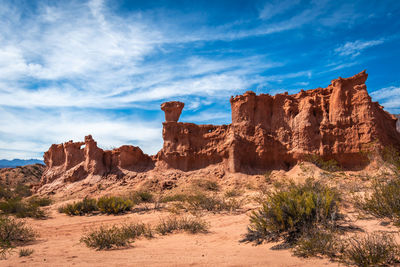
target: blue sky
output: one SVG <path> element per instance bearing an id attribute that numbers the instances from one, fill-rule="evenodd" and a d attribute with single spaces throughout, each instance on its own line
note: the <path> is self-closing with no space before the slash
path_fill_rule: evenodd
<path id="1" fill-rule="evenodd" d="M 60 143 L 70 140 L 83 140 L 85 135 L 92 134 L 101 147 L 108 149 L 125 144 L 139 145 L 146 153 L 155 154 L 162 146 L 161 132 L 164 113 L 159 108 L 163 101 L 178 100 L 185 102 L 181 121 L 205 124 L 220 124 L 231 123 L 229 97 L 250 90 L 273 94 L 284 92 L 295 93 L 302 89 L 326 87 L 333 78 L 351 76 L 365 69 L 370 74 L 366 85 L 374 101 L 378 101 L 391 113 L 400 113 L 400 1 L 303 1 L 299 0 L 259 1 L 86 1 L 0 1 L 0 158 L 40 158 L 52 143 Z"/>

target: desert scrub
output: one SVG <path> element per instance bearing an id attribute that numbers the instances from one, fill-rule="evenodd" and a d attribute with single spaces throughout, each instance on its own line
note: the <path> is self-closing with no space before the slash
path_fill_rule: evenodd
<path id="1" fill-rule="evenodd" d="M 150 226 L 140 223 L 132 223 L 130 224 L 126 224 L 119 227 L 115 225 L 110 227 L 101 226 L 97 229 L 95 229 L 84 235 L 80 240 L 84 244 L 89 247 L 97 250 L 101 250 L 110 249 L 118 247 L 126 247 L 133 243 L 136 238 L 143 236 L 149 238 L 153 237 L 152 230 Z"/>
<path id="2" fill-rule="evenodd" d="M 34 218 L 43 218 L 47 217 L 43 210 L 40 209 L 39 205 L 35 203 L 31 203 L 20 199 L 21 198 L 14 198 L 3 201 L 0 202 L 0 210 L 5 214 L 10 214 L 14 215 L 19 218 L 31 217 Z"/>
<path id="3" fill-rule="evenodd" d="M 193 181 L 193 185 L 204 190 L 209 191 L 218 191 L 220 190 L 220 186 L 219 185 L 216 181 L 208 180 L 207 180 L 198 179 Z"/>
<path id="4" fill-rule="evenodd" d="M 145 191 L 137 191 L 130 193 L 129 198 L 130 199 L 132 200 L 134 204 L 146 203 L 150 203 L 154 201 L 154 196 L 151 192 Z"/>
<path id="5" fill-rule="evenodd" d="M 164 203 L 173 202 L 183 202 L 187 200 L 188 196 L 187 194 L 171 194 L 173 195 L 169 195 L 163 196 L 160 200 L 160 202 Z"/>
<path id="6" fill-rule="evenodd" d="M 75 216 L 77 215 L 81 216 L 87 214 L 89 214 L 95 211 L 98 211 L 97 202 L 95 199 L 85 197 L 82 201 L 74 202 L 75 203 L 65 205 L 58 208 L 59 213 L 64 213 L 71 216 Z"/>
<path id="7" fill-rule="evenodd" d="M 131 210 L 134 205 L 133 201 L 127 198 L 121 197 L 109 196 L 111 197 L 102 197 L 98 199 L 97 204 L 98 209 L 101 213 L 112 214 L 118 214 L 126 212 Z"/>
<path id="8" fill-rule="evenodd" d="M 28 202 L 29 204 L 41 207 L 48 206 L 53 203 L 51 199 L 47 197 L 42 197 L 34 196 L 30 198 L 29 197 Z"/>
<path id="9" fill-rule="evenodd" d="M 16 246 L 25 244 L 35 240 L 36 236 L 36 233 L 22 221 L 20 221 L 4 216 L 0 216 L 0 256 L 4 257 L 8 251 Z"/>
<path id="10" fill-rule="evenodd" d="M 25 248 L 21 248 L 19 251 L 19 257 L 26 257 L 32 255 L 34 251 L 33 249 Z"/>
<path id="11" fill-rule="evenodd" d="M 384 148 L 381 153 L 382 155 L 383 160 L 394 166 L 399 173 L 400 171 L 400 151 L 399 151 L 392 146 L 390 146 Z"/>
<path id="12" fill-rule="evenodd" d="M 243 191 L 236 189 L 232 189 L 227 191 L 226 191 L 224 195 L 227 198 L 239 197 L 239 196 L 243 195 Z"/>
<path id="13" fill-rule="evenodd" d="M 295 256 L 302 257 L 308 257 L 327 256 L 332 259 L 338 256 L 338 255 L 343 248 L 337 233 L 336 233 L 330 229 L 311 228 L 303 233 L 297 240 L 294 246 L 293 252 Z"/>
<path id="14" fill-rule="evenodd" d="M 358 266 L 391 266 L 399 262 L 400 249 L 398 244 L 395 241 L 393 235 L 386 233 L 374 232 L 374 233 L 363 235 L 365 236 L 356 236 L 348 239 L 345 245 L 346 248 L 343 252 L 342 258 L 346 263 L 351 264 Z"/>
<path id="15" fill-rule="evenodd" d="M 359 208 L 368 214 L 372 215 L 379 218 L 388 218 L 394 220 L 398 225 L 400 222 L 400 178 L 395 178 L 387 181 L 375 179 L 372 186 L 372 192 L 363 197 L 355 197 L 355 206 Z"/>
<path id="16" fill-rule="evenodd" d="M 250 218 L 250 224 L 248 227 L 248 233 L 243 241 L 253 241 L 259 244 L 265 241 L 275 241 L 282 238 L 289 243 L 295 243 L 300 236 L 310 229 L 320 226 L 329 227 L 333 226 L 338 218 L 338 204 L 339 198 L 337 193 L 332 189 L 310 179 L 308 179 L 305 183 L 297 185 L 291 182 L 288 186 L 277 187 L 275 191 L 268 193 L 265 201 L 260 209 L 251 213 Z"/>
<path id="17" fill-rule="evenodd" d="M 195 195 L 189 195 L 186 200 L 187 205 L 186 209 L 193 213 L 203 210 L 214 212 L 218 212 L 225 211 L 232 212 L 236 211 L 242 207 L 242 201 L 232 198 L 222 198 L 216 195 L 208 195 L 199 193 Z"/>
<path id="18" fill-rule="evenodd" d="M 155 229 L 159 234 L 164 235 L 172 233 L 176 231 L 184 231 L 192 234 L 201 233 L 207 233 L 209 228 L 208 223 L 197 217 L 169 217 L 165 219 L 161 219 L 159 223 L 156 225 Z"/>
<path id="19" fill-rule="evenodd" d="M 310 155 L 306 155 L 304 159 L 305 161 L 310 162 L 314 164 L 321 169 L 326 171 L 331 172 L 340 171 L 341 169 L 340 165 L 339 164 L 336 160 L 332 159 L 328 160 L 324 160 L 321 156 L 313 154 L 308 154 Z"/>

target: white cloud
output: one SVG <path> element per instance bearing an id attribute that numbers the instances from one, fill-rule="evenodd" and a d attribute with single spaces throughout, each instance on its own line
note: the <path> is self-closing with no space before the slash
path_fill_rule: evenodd
<path id="1" fill-rule="evenodd" d="M 400 87 L 392 86 L 384 88 L 383 88 L 370 93 L 371 96 L 373 101 L 378 101 L 381 105 L 385 107 L 385 109 L 394 114 L 400 113 Z"/>
<path id="2" fill-rule="evenodd" d="M 335 49 L 335 52 L 341 56 L 346 56 L 355 57 L 361 54 L 362 51 L 368 48 L 382 44 L 384 42 L 383 38 L 378 40 L 374 40 L 366 41 L 358 40 L 351 42 L 347 42 L 343 45 L 340 46 Z"/>

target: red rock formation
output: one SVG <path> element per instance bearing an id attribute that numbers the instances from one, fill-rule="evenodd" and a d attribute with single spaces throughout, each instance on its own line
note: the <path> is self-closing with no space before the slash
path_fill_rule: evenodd
<path id="1" fill-rule="evenodd" d="M 166 122 L 176 122 L 178 121 L 181 114 L 182 110 L 184 106 L 184 103 L 177 101 L 169 101 L 171 102 L 166 102 L 161 105 L 161 109 L 165 112 L 165 118 Z"/>
<path id="2" fill-rule="evenodd" d="M 57 179 L 61 179 L 66 182 L 73 182 L 85 179 L 90 176 L 104 176 L 110 174 L 119 174 L 125 171 L 142 171 L 153 166 L 153 161 L 148 155 L 144 154 L 140 148 L 132 146 L 125 146 L 112 150 L 103 150 L 97 147 L 97 143 L 93 139 L 91 135 L 85 137 L 85 142 L 75 142 L 71 141 L 58 145 L 52 145 L 48 151 L 44 155 L 44 160 L 47 167 L 41 179 L 41 185 L 50 183 Z"/>
<path id="3" fill-rule="evenodd" d="M 78 181 L 90 176 L 123 175 L 130 171 L 141 171 L 154 167 L 161 169 L 170 168 L 187 171 L 206 167 L 213 164 L 222 164 L 229 172 L 249 172 L 274 168 L 288 168 L 309 154 L 319 155 L 325 159 L 336 159 L 343 167 L 352 167 L 361 166 L 366 163 L 365 152 L 389 145 L 400 148 L 400 135 L 396 130 L 396 118 L 388 113 L 376 102 L 372 102 L 366 88 L 365 82 L 368 76 L 364 71 L 352 77 L 334 79 L 327 88 L 319 88 L 290 95 L 286 93 L 273 96 L 266 94 L 257 95 L 253 92 L 249 91 L 242 95 L 231 97 L 232 121 L 231 125 L 200 125 L 178 122 L 184 103 L 175 101 L 162 104 L 161 108 L 165 113 L 166 120 L 163 124 L 163 148 L 152 158 L 145 154 L 137 147 L 125 146 L 109 151 L 102 151 L 90 135 L 86 137 L 84 142 L 69 142 L 59 145 L 52 145 L 44 156 L 47 168 L 42 178 L 42 184 L 50 183 L 56 179 L 63 179 L 63 181 Z"/>
<path id="4" fill-rule="evenodd" d="M 362 165 L 366 162 L 365 152 L 373 149 L 370 145 L 381 146 L 394 145 L 400 148 L 400 137 L 395 127 L 396 121 L 394 117 L 383 110 L 379 104 L 370 100 L 365 83 L 368 75 L 364 71 L 350 78 L 340 78 L 333 80 L 328 87 L 305 91 L 292 95 L 286 93 L 273 96 L 266 94 L 257 95 L 250 91 L 238 96 L 231 98 L 232 116 L 232 124 L 228 126 L 196 125 L 185 123 L 173 123 L 165 122 L 163 131 L 164 143 L 163 149 L 158 153 L 158 159 L 166 163 L 168 167 L 186 170 L 198 169 L 211 164 L 223 162 L 231 172 L 250 171 L 256 169 L 281 168 L 289 167 L 309 154 L 317 154 L 326 159 L 335 159 L 345 167 L 354 167 Z"/>

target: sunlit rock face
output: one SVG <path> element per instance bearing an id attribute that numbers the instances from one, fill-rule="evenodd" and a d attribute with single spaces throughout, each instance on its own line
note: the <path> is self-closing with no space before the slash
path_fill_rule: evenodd
<path id="1" fill-rule="evenodd" d="M 55 181 L 72 182 L 92 177 L 106 177 L 110 175 L 121 177 L 130 172 L 144 172 L 155 168 L 160 170 L 169 169 L 177 169 L 185 171 L 200 169 L 215 164 L 220 164 L 229 172 L 249 172 L 277 168 L 289 168 L 309 154 L 318 155 L 325 159 L 334 159 L 346 168 L 361 167 L 367 163 L 366 153 L 387 146 L 400 147 L 400 135 L 396 128 L 396 117 L 387 112 L 376 102 L 372 102 L 365 85 L 368 76 L 364 71 L 349 78 L 334 79 L 328 87 L 304 91 L 291 95 L 284 93 L 273 96 L 266 94 L 257 95 L 251 91 L 231 98 L 232 123 L 228 125 L 200 125 L 178 122 L 185 103 L 175 101 L 163 103 L 160 108 L 165 112 L 165 122 L 163 122 L 163 148 L 154 156 L 145 155 L 139 147 L 125 146 L 112 150 L 102 150 L 89 134 L 83 142 L 69 142 L 52 146 L 44 155 L 46 168 L 41 181 L 42 185 Z"/>

